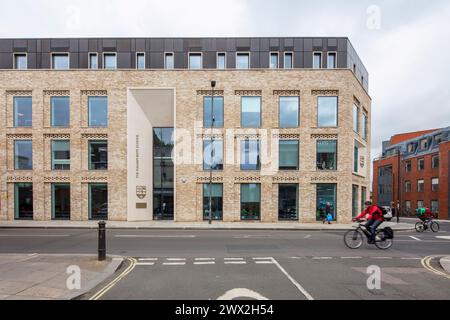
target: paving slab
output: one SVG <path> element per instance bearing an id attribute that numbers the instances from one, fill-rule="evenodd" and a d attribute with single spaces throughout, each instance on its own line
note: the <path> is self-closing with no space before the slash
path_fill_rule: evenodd
<path id="1" fill-rule="evenodd" d="M 450 274 L 450 256 L 445 256 L 440 259 L 440 264 L 445 271 Z"/>
<path id="2" fill-rule="evenodd" d="M 39 300 L 43 299 L 62 300 L 72 299 L 81 295 L 87 292 L 114 274 L 122 262 L 124 258 L 116 256 L 109 256 L 106 260 L 101 262 L 97 261 L 97 256 L 85 254 L 0 254 L 0 300 Z M 70 289 L 67 284 L 68 278 L 74 274 L 67 271 L 69 266 L 75 266 L 79 268 L 80 272 L 80 283 L 81 285 L 79 289 Z"/>

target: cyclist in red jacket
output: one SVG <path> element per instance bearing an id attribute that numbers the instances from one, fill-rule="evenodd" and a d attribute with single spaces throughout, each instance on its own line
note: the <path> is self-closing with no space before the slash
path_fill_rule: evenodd
<path id="1" fill-rule="evenodd" d="M 368 201 L 364 204 L 367 206 L 365 210 L 357 217 L 352 221 L 356 221 L 365 218 L 367 215 L 367 221 L 368 221 L 365 226 L 368 231 L 370 231 L 371 235 L 371 239 L 368 244 L 372 244 L 375 243 L 375 233 L 378 226 L 382 224 L 384 220 L 382 212 L 378 206 L 374 205 L 369 201 Z"/>

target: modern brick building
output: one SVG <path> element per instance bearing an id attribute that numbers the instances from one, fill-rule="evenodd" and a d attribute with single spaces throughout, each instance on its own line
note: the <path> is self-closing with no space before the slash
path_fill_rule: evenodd
<path id="1" fill-rule="evenodd" d="M 91 39 L 0 39 L 0 220 L 27 219 L 41 220 L 60 219 L 82 220 L 99 219 L 141 221 L 163 219 L 182 221 L 201 221 L 208 217 L 210 197 L 213 218 L 225 221 L 274 221 L 314 222 L 330 211 L 338 222 L 348 222 L 369 196 L 371 99 L 368 94 L 368 74 L 348 38 L 145 38 Z"/>
<path id="2" fill-rule="evenodd" d="M 428 207 L 442 219 L 450 219 L 449 185 L 450 151 L 450 127 L 438 129 L 394 135 L 390 141 L 383 142 L 383 153 L 381 158 L 375 160 L 373 164 L 373 200 L 380 205 L 388 205 L 392 202 L 399 204 L 400 210 L 403 214 L 414 214 L 416 208 Z"/>

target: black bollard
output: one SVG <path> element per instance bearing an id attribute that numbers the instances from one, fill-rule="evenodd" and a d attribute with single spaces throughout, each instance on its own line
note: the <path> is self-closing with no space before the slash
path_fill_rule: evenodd
<path id="1" fill-rule="evenodd" d="M 106 238 L 105 231 L 106 231 L 105 227 L 106 223 L 103 221 L 99 221 L 98 226 L 98 261 L 104 261 L 106 258 Z"/>

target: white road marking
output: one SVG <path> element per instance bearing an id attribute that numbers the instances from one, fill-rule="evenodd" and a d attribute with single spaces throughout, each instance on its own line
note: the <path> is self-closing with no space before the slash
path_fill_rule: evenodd
<path id="1" fill-rule="evenodd" d="M 208 261 L 215 260 L 215 258 L 195 258 L 196 261 Z"/>
<path id="2" fill-rule="evenodd" d="M 197 261 L 199 262 L 194 262 L 194 265 L 210 265 L 215 264 L 215 261 Z"/>
<path id="3" fill-rule="evenodd" d="M 256 264 L 274 264 L 274 263 L 273 261 L 269 261 L 259 260 L 260 261 L 255 261 Z"/>
<path id="4" fill-rule="evenodd" d="M 245 264 L 248 262 L 244 261 L 226 261 L 223 263 L 228 264 Z"/>
<path id="5" fill-rule="evenodd" d="M 422 240 L 414 236 L 408 236 L 411 238 L 417 241 L 422 241 Z"/>
<path id="6" fill-rule="evenodd" d="M 401 260 L 420 260 L 423 258 L 416 258 L 402 257 Z"/>
<path id="7" fill-rule="evenodd" d="M 258 293 L 258 292 L 244 288 L 234 288 L 236 289 L 229 290 L 219 297 L 218 296 L 217 300 L 232 300 L 236 298 L 252 298 L 258 300 L 267 300 L 269 299 L 265 297 Z"/>
<path id="8" fill-rule="evenodd" d="M 256 260 L 271 260 L 274 258 L 270 257 L 254 257 L 251 259 Z"/>
<path id="9" fill-rule="evenodd" d="M 224 258 L 225 261 L 232 261 L 243 260 L 243 258 Z"/>
<path id="10" fill-rule="evenodd" d="M 302 259 L 302 257 L 288 257 L 291 259 Z"/>
<path id="11" fill-rule="evenodd" d="M 362 259 L 362 257 L 356 256 L 352 257 L 341 257 L 341 259 Z"/>
<path id="12" fill-rule="evenodd" d="M 171 266 L 180 265 L 184 265 L 187 263 L 185 262 L 164 262 L 163 265 Z"/>
<path id="13" fill-rule="evenodd" d="M 140 258 L 137 260 L 142 261 L 156 261 L 159 259 L 157 258 Z"/>
<path id="14" fill-rule="evenodd" d="M 186 258 L 166 258 L 167 261 L 186 261 Z"/>
<path id="15" fill-rule="evenodd" d="M 155 264 L 154 262 L 138 262 L 134 265 L 139 266 L 151 266 Z"/>
<path id="16" fill-rule="evenodd" d="M 13 234 L 1 234 L 0 237 L 67 237 L 70 235 L 64 234 L 54 234 L 56 235 L 49 234 L 45 235 L 39 234 L 25 234 L 21 235 Z"/>
<path id="17" fill-rule="evenodd" d="M 373 259 L 392 259 L 392 257 L 370 257 Z"/>
<path id="18" fill-rule="evenodd" d="M 311 238 L 311 235 L 307 235 L 303 238 L 306 239 Z"/>
<path id="19" fill-rule="evenodd" d="M 436 238 L 441 239 L 450 240 L 450 236 L 436 236 Z"/>
<path id="20" fill-rule="evenodd" d="M 327 260 L 334 259 L 332 257 L 313 257 L 313 260 Z"/>
<path id="21" fill-rule="evenodd" d="M 122 235 L 114 235 L 114 237 L 119 238 L 193 238 L 197 237 L 194 235 L 129 235 L 126 234 Z"/>
<path id="22" fill-rule="evenodd" d="M 279 269 L 291 282 L 308 300 L 314 300 L 314 299 L 298 282 L 281 266 L 276 259 L 273 259 L 274 264 L 279 268 Z"/>

